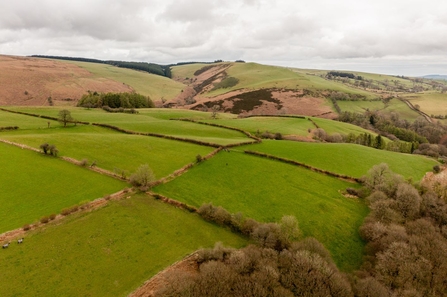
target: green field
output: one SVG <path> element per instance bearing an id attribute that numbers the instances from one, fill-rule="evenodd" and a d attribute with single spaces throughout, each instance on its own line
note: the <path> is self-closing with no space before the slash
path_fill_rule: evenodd
<path id="1" fill-rule="evenodd" d="M 39 229 L 27 234 L 23 244 L 11 243 L 10 247 L 0 253 L 0 261 L 2 268 L 0 275 L 0 296 L 126 296 L 158 272 L 183 257 L 201 247 L 211 247 L 218 241 L 237 248 L 247 244 L 246 240 L 222 228 L 206 222 L 196 215 L 178 209 L 155 200 L 144 195 L 138 195 L 126 200 L 114 202 L 103 208 L 89 213 L 73 215 L 56 224 L 49 224 L 43 229 Z"/>
<path id="2" fill-rule="evenodd" d="M 4 139 L 37 148 L 44 143 L 54 144 L 58 148 L 60 156 L 66 156 L 80 160 L 87 159 L 89 164 L 96 160 L 96 166 L 112 171 L 116 168 L 132 173 L 142 164 L 148 164 L 153 170 L 157 178 L 166 176 L 187 164 L 195 161 L 195 157 L 199 154 L 203 156 L 211 152 L 213 148 L 177 141 L 154 137 L 132 135 L 116 132 L 112 130 L 95 126 L 78 125 L 65 128 L 44 129 L 31 131 L 3 132 L 0 136 Z"/>
<path id="3" fill-rule="evenodd" d="M 206 120 L 204 122 L 219 124 L 244 130 L 254 134 L 258 131 L 261 132 L 268 131 L 272 133 L 281 133 L 285 135 L 292 135 L 309 136 L 309 129 L 314 129 L 317 127 L 308 118 L 312 119 L 319 127 L 324 129 L 329 134 L 337 133 L 344 134 L 354 133 L 356 135 L 364 133 L 369 133 L 375 135 L 375 133 L 354 125 L 342 122 L 312 117 L 299 118 L 277 117 L 249 117 L 251 118 L 237 119 L 228 119 Z"/>
<path id="4" fill-rule="evenodd" d="M 82 62 L 64 61 L 65 62 L 75 64 L 89 71 L 96 77 L 103 77 L 124 83 L 132 87 L 136 92 L 149 97 L 153 100 L 161 100 L 161 98 L 168 100 L 175 98 L 186 86 L 169 78 L 134 70 L 103 64 Z"/>
<path id="5" fill-rule="evenodd" d="M 404 98 L 407 99 L 414 105 L 420 105 L 420 110 L 424 112 L 429 115 L 438 115 L 447 116 L 447 95 L 442 93 L 434 92 L 427 92 L 425 93 L 421 93 L 409 95 Z"/>
<path id="6" fill-rule="evenodd" d="M 0 158 L 1 162 L 0 179 L 2 183 L 0 194 L 0 218 L 0 233 L 20 227 L 27 223 L 32 223 L 44 216 L 60 213 L 62 209 L 86 201 L 93 200 L 118 191 L 129 186 L 125 183 L 55 158 L 6 144 L 0 142 Z"/>
<path id="7" fill-rule="evenodd" d="M 308 136 L 308 129 L 314 129 L 315 127 L 307 118 L 303 118 L 269 117 L 249 117 L 251 118 L 233 119 L 226 119 L 208 120 L 204 120 L 204 122 L 213 123 L 227 126 L 241 129 L 249 132 L 253 135 L 259 131 L 260 132 L 268 131 L 272 133 L 281 133 L 285 135 L 295 135 Z"/>
<path id="8" fill-rule="evenodd" d="M 20 130 L 39 129 L 47 128 L 49 120 L 35 117 L 31 117 L 26 115 L 23 115 L 7 112 L 0 110 L 0 127 L 17 126 Z M 50 120 L 52 126 L 61 126 L 56 122 Z M 0 133 L 0 138 L 2 135 Z"/>
<path id="9" fill-rule="evenodd" d="M 233 213 L 242 212 L 245 216 L 266 222 L 278 221 L 284 215 L 295 215 L 305 236 L 313 236 L 322 242 L 331 252 L 340 269 L 347 270 L 358 268 L 362 259 L 363 243 L 358 233 L 358 229 L 367 213 L 367 208 L 362 201 L 346 198 L 337 192 L 355 185 L 302 168 L 258 157 L 232 152 L 222 152 L 169 183 L 156 187 L 154 191 L 186 203 L 196 206 L 209 202 L 222 206 Z"/>
<path id="10" fill-rule="evenodd" d="M 425 173 L 431 171 L 433 166 L 437 164 L 435 160 L 419 155 L 411 155 L 376 149 L 355 144 L 337 143 L 318 143 L 300 142 L 264 140 L 263 143 L 247 146 L 243 146 L 237 149 L 255 151 L 270 154 L 284 158 L 298 161 L 305 164 L 321 169 L 336 173 L 354 177 L 360 177 L 364 175 L 375 165 L 382 163 L 387 163 L 391 170 L 407 178 L 411 178 L 415 181 L 421 180 Z"/>
<path id="11" fill-rule="evenodd" d="M 247 138 L 244 134 L 239 132 L 221 128 L 201 125 L 189 122 L 182 122 L 169 120 L 169 118 L 175 117 L 181 115 L 186 115 L 181 117 L 186 117 L 190 114 L 194 117 L 198 117 L 198 112 L 190 111 L 176 111 L 171 114 L 163 109 L 149 109 L 143 110 L 138 114 L 116 113 L 108 113 L 100 109 L 89 109 L 71 107 L 66 109 L 71 110 L 71 114 L 74 119 L 81 121 L 93 122 L 112 125 L 128 130 L 139 132 L 145 132 L 168 135 L 183 138 L 193 139 L 223 145 L 251 141 L 251 139 Z M 50 107 L 36 109 L 32 108 L 27 108 L 15 107 L 10 110 L 34 113 L 42 115 L 57 117 L 60 108 Z M 202 113 L 203 118 L 210 113 Z"/>

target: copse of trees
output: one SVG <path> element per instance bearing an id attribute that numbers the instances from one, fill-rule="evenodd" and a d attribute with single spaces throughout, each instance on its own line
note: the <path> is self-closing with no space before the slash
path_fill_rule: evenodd
<path id="1" fill-rule="evenodd" d="M 83 95 L 79 101 L 77 105 L 78 106 L 89 108 L 96 107 L 100 108 L 107 107 L 112 109 L 123 108 L 133 109 L 131 108 L 152 108 L 155 106 L 150 97 L 146 96 L 136 93 L 101 93 L 93 92 L 89 91 L 88 94 Z"/>
<path id="2" fill-rule="evenodd" d="M 199 251 L 198 256 L 199 273 L 191 276 L 181 272 L 174 272 L 169 275 L 167 285 L 157 292 L 154 296 L 186 296 L 217 297 L 230 296 L 265 297 L 270 296 L 274 297 L 311 296 L 319 297 L 328 296 L 343 297 L 353 296 L 350 284 L 333 263 L 327 260 L 328 253 L 323 246 L 313 239 L 308 239 L 295 244 L 291 247 L 280 252 L 270 249 L 251 245 L 245 248 L 238 250 L 227 248 L 218 243 L 213 249 Z"/>
<path id="3" fill-rule="evenodd" d="M 356 74 L 345 72 L 335 71 L 331 71 L 327 73 L 327 77 L 329 78 L 334 77 L 342 77 L 359 80 L 363 80 L 363 77 L 355 75 Z"/>
<path id="4" fill-rule="evenodd" d="M 418 189 L 390 170 L 386 164 L 380 164 L 372 168 L 364 178 L 365 193 L 371 193 L 365 198 L 371 210 L 360 230 L 361 235 L 367 243 L 366 248 L 367 255 L 361 270 L 357 272 L 354 290 L 357 296 L 445 296 L 447 289 L 447 218 L 447 206 L 445 200 L 431 188 L 422 186 Z"/>
<path id="5" fill-rule="evenodd" d="M 201 216 L 210 221 L 236 229 L 251 237 L 256 244 L 239 250 L 225 247 L 218 243 L 213 249 L 199 250 L 196 260 L 198 267 L 198 274 L 192 274 L 176 271 L 170 272 L 167 278 L 167 285 L 155 292 L 155 296 L 251 296 L 255 297 L 274 296 L 353 296 L 351 286 L 346 277 L 339 272 L 330 255 L 323 245 L 313 238 L 307 238 L 301 241 L 296 241 L 301 235 L 296 218 L 292 216 L 284 216 L 279 223 L 260 223 L 252 219 L 246 219 L 240 214 L 231 214 L 221 207 L 217 207 L 210 204 L 203 204 L 198 211 Z"/>

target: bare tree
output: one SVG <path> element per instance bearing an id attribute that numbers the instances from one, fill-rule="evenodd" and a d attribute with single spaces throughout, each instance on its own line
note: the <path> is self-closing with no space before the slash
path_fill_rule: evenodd
<path id="1" fill-rule="evenodd" d="M 211 117 L 212 119 L 216 119 L 219 111 L 220 111 L 220 106 L 218 105 L 214 105 L 212 108 L 212 112 Z"/>
<path id="2" fill-rule="evenodd" d="M 59 122 L 63 123 L 64 127 L 66 127 L 66 124 L 69 122 L 73 121 L 73 119 L 69 110 L 64 109 L 59 111 L 59 115 L 58 118 Z"/>
<path id="3" fill-rule="evenodd" d="M 155 179 L 155 176 L 152 170 L 147 163 L 139 167 L 136 172 L 131 175 L 130 177 L 130 181 L 132 185 L 136 187 L 140 187 L 142 190 L 146 190 Z"/>

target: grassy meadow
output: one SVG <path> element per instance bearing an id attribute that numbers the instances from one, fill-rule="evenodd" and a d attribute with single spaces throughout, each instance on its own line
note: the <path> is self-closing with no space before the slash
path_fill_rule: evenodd
<path id="1" fill-rule="evenodd" d="M 354 177 L 361 177 L 370 169 L 375 165 L 382 163 L 387 163 L 390 169 L 406 178 L 410 178 L 415 181 L 421 180 L 425 173 L 432 170 L 433 166 L 438 163 L 434 160 L 423 156 L 398 153 L 384 150 L 380 150 L 360 145 L 344 143 L 318 143 L 265 140 L 261 143 L 248 146 L 243 146 L 237 149 L 244 150 L 250 150 L 270 154 L 284 158 L 298 161 L 305 164 L 321 169 L 336 173 Z"/>
<path id="2" fill-rule="evenodd" d="M 268 131 L 272 133 L 276 133 L 278 132 L 284 135 L 289 135 L 310 136 L 309 129 L 311 130 L 316 128 L 312 121 L 316 123 L 318 127 L 322 128 L 329 134 L 338 133 L 347 135 L 347 134 L 352 133 L 356 135 L 364 133 L 376 134 L 360 127 L 350 124 L 326 119 L 311 117 L 300 118 L 282 117 L 249 117 L 251 118 L 235 119 L 228 119 L 206 120 L 204 122 L 219 124 L 244 130 L 254 134 L 258 131 L 261 132 Z"/>
<path id="3" fill-rule="evenodd" d="M 143 110 L 138 114 L 116 113 L 108 113 L 100 109 L 89 109 L 71 107 L 66 109 L 71 110 L 71 114 L 74 119 L 81 121 L 100 123 L 116 126 L 120 128 L 137 132 L 147 132 L 173 136 L 183 138 L 193 139 L 223 145 L 252 141 L 243 134 L 239 132 L 221 128 L 201 125 L 189 122 L 182 122 L 169 120 L 170 118 L 187 117 L 190 113 L 193 118 L 198 116 L 199 112 L 174 110 L 172 114 L 169 112 L 160 112 L 160 115 L 155 115 L 162 109 L 148 110 L 150 109 Z M 10 109 L 25 112 L 30 112 L 41 115 L 57 117 L 60 108 L 50 107 L 36 109 L 28 108 L 15 107 Z M 202 117 L 209 117 L 209 113 L 202 113 Z"/>
<path id="4" fill-rule="evenodd" d="M 218 226 L 206 222 L 198 216 L 162 203 L 144 195 L 136 195 L 129 199 L 112 202 L 105 207 L 88 213 L 72 215 L 59 222 L 50 223 L 26 235 L 23 244 L 12 243 L 10 247 L 0 253 L 0 261 L 2 268 L 0 275 L 0 296 L 126 296 L 158 272 L 199 248 L 212 247 L 218 241 L 237 248 L 247 244 L 247 240 Z"/>
<path id="5" fill-rule="evenodd" d="M 42 129 L 31 132 L 27 131 L 20 131 L 12 133 L 6 132 L 1 135 L 4 139 L 37 148 L 43 143 L 55 144 L 59 151 L 59 156 L 65 156 L 80 160 L 87 159 L 89 165 L 94 161 L 98 167 L 112 171 L 116 169 L 127 171 L 127 175 L 134 172 L 140 165 L 147 164 L 152 168 L 157 178 L 166 176 L 187 164 L 195 161 L 195 157 L 199 154 L 203 156 L 211 152 L 213 148 L 172 140 L 154 137 L 133 135 L 116 132 L 110 129 L 94 126 L 79 125 L 66 128 Z"/>
<path id="6" fill-rule="evenodd" d="M 233 213 L 241 212 L 246 216 L 265 222 L 276 222 L 284 215 L 294 215 L 298 220 L 301 228 L 305 236 L 313 236 L 322 242 L 331 252 L 340 269 L 349 270 L 356 268 L 361 264 L 363 243 L 358 234 L 358 228 L 367 212 L 367 208 L 362 201 L 355 199 L 347 199 L 338 192 L 350 187 L 356 187 L 356 185 L 298 167 L 233 151 L 233 152 L 221 152 L 213 158 L 197 166 L 168 184 L 157 186 L 154 191 L 191 205 L 198 206 L 204 203 L 211 202 L 215 205 L 222 206 Z"/>
<path id="7" fill-rule="evenodd" d="M 414 105 L 420 105 L 420 110 L 424 112 L 429 115 L 438 115 L 447 116 L 447 102 L 446 95 L 438 92 L 424 92 L 426 93 L 421 93 L 409 95 L 404 98 L 407 99 Z"/>
<path id="8" fill-rule="evenodd" d="M 303 118 L 269 117 L 249 117 L 251 118 L 231 119 L 226 119 L 206 120 L 203 122 L 213 123 L 227 126 L 241 129 L 249 132 L 254 135 L 259 131 L 260 132 L 268 131 L 272 133 L 281 133 L 285 135 L 293 135 L 308 136 L 309 134 L 308 129 L 314 129 L 315 127 L 307 118 Z"/>
<path id="9" fill-rule="evenodd" d="M 364 244 L 357 232 L 369 210 L 362 199 L 347 198 L 341 194 L 347 187 L 360 186 L 300 167 L 246 154 L 242 150 L 258 151 L 298 161 L 324 170 L 356 177 L 363 176 L 373 165 L 385 162 L 397 173 L 414 180 L 420 180 L 426 171 L 430 171 L 437 162 L 427 158 L 384 151 L 351 144 L 306 143 L 300 142 L 264 140 L 261 144 L 243 146 L 219 153 L 211 159 L 198 164 L 181 176 L 165 184 L 155 187 L 153 191 L 196 207 L 209 202 L 222 206 L 232 213 L 241 212 L 247 217 L 264 222 L 278 222 L 283 215 L 294 215 L 298 220 L 304 235 L 315 237 L 327 247 L 339 268 L 345 271 L 354 271 L 362 262 Z M 32 287 L 38 295 L 124 296 L 128 294 L 150 277 L 199 247 L 209 247 L 218 241 L 237 247 L 247 244 L 247 240 L 228 232 L 226 229 L 207 223 L 195 215 L 161 203 L 142 194 L 117 202 L 113 202 L 104 208 L 90 213 L 73 215 L 60 222 L 55 222 L 25 235 L 26 244 L 12 247 L 0 255 L 0 261 L 8 272 L 0 275 L 0 282 L 8 284 L 0 288 L 0 296 L 21 296 Z M 44 142 L 56 145 L 60 155 L 96 163 L 98 167 L 110 170 L 123 170 L 131 174 L 140 164 L 149 164 L 158 179 L 194 161 L 196 156 L 209 154 L 213 148 L 163 138 L 126 134 L 93 125 L 70 125 L 65 128 L 56 121 L 0 111 L 0 126 L 20 126 L 19 130 L 0 132 L 0 138 L 37 148 Z M 107 177 L 56 158 L 0 143 L 1 170 L 0 178 L 5 181 L 0 196 L 0 215 L 8 219 L 0 222 L 0 233 L 17 228 L 68 207 L 115 192 L 129 186 L 127 183 Z M 138 114 L 108 113 L 100 109 L 67 107 L 75 120 L 107 124 L 138 132 L 150 132 L 215 143 L 222 145 L 252 141 L 241 132 L 173 119 L 188 118 L 238 128 L 254 134 L 258 131 L 309 137 L 309 129 L 317 128 L 308 118 L 256 117 L 240 119 L 230 114 L 220 114 L 217 120 L 210 120 L 210 113 L 177 109 L 140 109 Z M 355 134 L 371 132 L 350 124 L 312 117 L 313 121 L 328 133 Z M 57 117 L 60 107 L 10 107 L 10 109 L 48 116 Z M 258 65 L 244 65 L 256 72 Z M 303 75 L 287 70 L 289 75 Z M 70 285 L 76 281 L 81 289 Z"/>
<path id="10" fill-rule="evenodd" d="M 55 158 L 6 144 L 0 142 L 0 179 L 2 183 L 0 194 L 0 218 L 0 233 L 21 227 L 26 224 L 38 221 L 41 217 L 59 213 L 63 209 L 79 203 L 93 200 L 126 188 L 127 184 L 123 182 L 91 171 Z"/>

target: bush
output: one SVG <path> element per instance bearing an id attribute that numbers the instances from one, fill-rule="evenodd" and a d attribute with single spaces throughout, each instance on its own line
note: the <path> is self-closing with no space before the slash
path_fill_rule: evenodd
<path id="1" fill-rule="evenodd" d="M 27 224 L 23 225 L 22 229 L 25 231 L 27 231 L 31 229 L 31 225 L 30 224 Z"/>
<path id="2" fill-rule="evenodd" d="M 78 211 L 79 207 L 80 206 L 71 206 L 73 207 L 66 208 L 61 211 L 61 214 L 65 216 L 75 212 Z"/>
<path id="3" fill-rule="evenodd" d="M 49 217 L 50 220 L 54 220 L 56 218 L 56 214 L 51 214 Z"/>
<path id="4" fill-rule="evenodd" d="M 144 164 L 139 167 L 135 173 L 130 176 L 130 183 L 134 186 L 136 187 L 140 187 L 142 190 L 146 190 L 155 179 L 155 176 L 151 168 L 146 164 Z"/>
<path id="5" fill-rule="evenodd" d="M 40 221 L 42 224 L 45 224 L 49 222 L 50 218 L 47 216 L 45 216 L 41 218 Z"/>
<path id="6" fill-rule="evenodd" d="M 203 161 L 204 160 L 202 156 L 199 154 L 196 156 L 196 163 L 199 163 Z"/>
<path id="7" fill-rule="evenodd" d="M 435 173 L 439 173 L 441 171 L 441 167 L 438 165 L 434 165 L 433 168 L 433 172 Z"/>
<path id="8" fill-rule="evenodd" d="M 84 166 L 83 167 L 87 166 L 88 162 L 88 159 L 84 159 L 80 161 L 80 166 Z"/>

